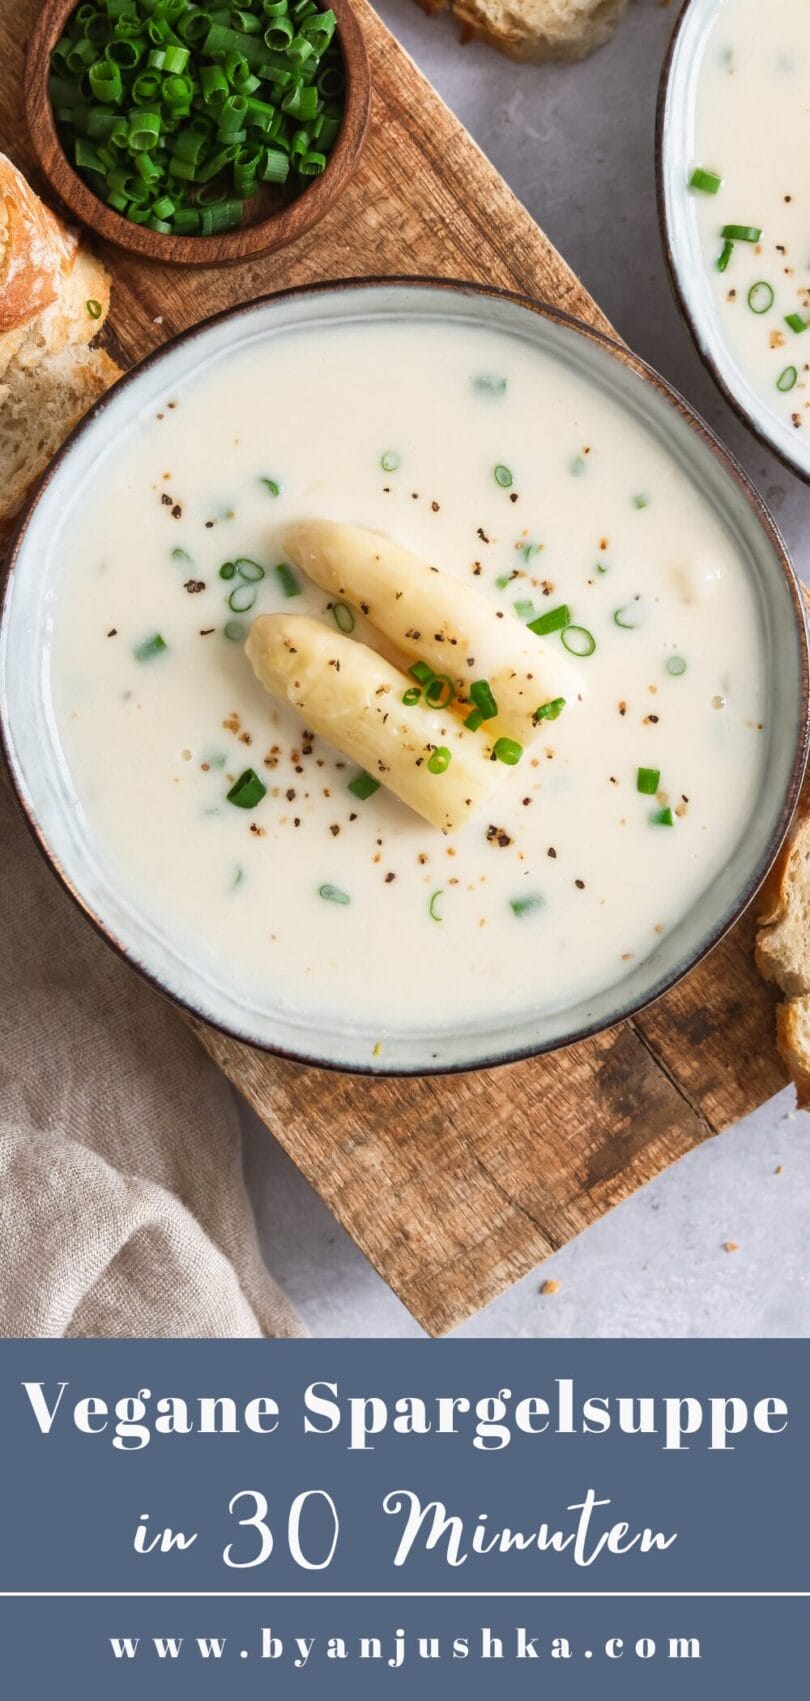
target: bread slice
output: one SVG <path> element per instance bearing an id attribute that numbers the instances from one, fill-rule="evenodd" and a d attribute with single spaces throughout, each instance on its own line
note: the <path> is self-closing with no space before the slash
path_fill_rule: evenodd
<path id="1" fill-rule="evenodd" d="M 759 930 L 755 947 L 757 967 L 765 979 L 775 983 L 788 998 L 798 998 L 810 993 L 810 816 L 798 823 L 761 891 L 758 904 Z"/>
<path id="2" fill-rule="evenodd" d="M 449 0 L 450 8 L 463 26 L 465 37 L 484 40 L 503 53 L 520 60 L 535 61 L 554 59 L 575 60 L 583 58 L 608 40 L 627 7 L 627 0 Z M 418 0 L 426 11 L 434 12 L 445 8 L 448 0 Z"/>
<path id="3" fill-rule="evenodd" d="M 120 370 L 104 351 L 70 343 L 57 354 L 49 356 L 37 364 L 22 366 L 16 360 L 11 363 L 0 386 L 0 489 L 3 501 L 0 516 L 0 551 L 5 551 L 19 513 L 45 467 L 86 411 L 120 375 Z"/>
<path id="4" fill-rule="evenodd" d="M 810 995 L 804 995 L 779 1006 L 776 1015 L 777 1046 L 781 1057 L 795 1085 L 797 1108 L 810 1110 Z"/>
<path id="5" fill-rule="evenodd" d="M 105 352 L 88 347 L 107 317 L 110 293 L 109 277 L 103 265 L 39 199 L 13 164 L 0 154 L 0 551 L 4 550 L 20 510 L 47 463 L 87 409 L 121 373 Z"/>

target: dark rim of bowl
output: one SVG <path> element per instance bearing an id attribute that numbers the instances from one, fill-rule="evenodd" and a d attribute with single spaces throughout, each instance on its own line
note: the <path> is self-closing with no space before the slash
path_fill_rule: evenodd
<path id="1" fill-rule="evenodd" d="M 162 360 L 166 353 L 198 338 L 216 325 L 243 317 L 284 299 L 384 288 L 443 291 L 474 297 L 508 301 L 572 330 L 611 353 L 673 405 L 741 491 L 770 542 L 791 595 L 801 660 L 801 717 L 790 782 L 779 817 L 766 848 L 733 905 L 703 941 L 698 951 L 641 997 L 619 1007 L 609 1021 L 595 1020 L 560 1039 L 530 1044 L 471 1062 L 409 1066 L 346 1064 L 257 1039 L 217 1019 L 168 988 L 154 971 L 142 964 L 90 908 L 59 863 L 18 784 L 4 697 L 0 701 L 0 741 L 15 795 L 27 827 L 46 862 L 98 934 L 157 991 L 196 1020 L 228 1037 L 291 1063 L 371 1078 L 423 1077 L 470 1073 L 518 1063 L 576 1045 L 635 1017 L 689 974 L 736 924 L 764 880 L 780 849 L 797 803 L 807 761 L 810 736 L 810 673 L 807 622 L 803 597 L 788 551 L 774 520 L 746 473 L 712 430 L 672 385 L 624 344 L 558 308 L 528 295 L 459 279 L 392 275 L 330 280 L 272 292 L 218 312 L 168 340 L 122 375 L 73 429 L 39 479 L 16 528 L 7 558 L 0 611 L 0 627 L 5 628 L 15 565 L 32 516 L 42 496 L 79 437 L 104 412 L 112 396 Z"/>
<path id="2" fill-rule="evenodd" d="M 656 196 L 659 230 L 670 286 L 678 308 L 701 360 L 729 406 L 746 429 L 790 471 L 806 483 L 810 483 L 810 466 L 803 466 L 776 442 L 765 428 L 757 424 L 745 409 L 704 342 L 701 330 L 688 304 L 680 279 L 680 274 L 671 237 L 667 212 L 665 142 L 671 73 L 677 44 L 689 13 L 695 0 L 684 0 L 675 23 L 659 80 L 656 110 L 655 154 Z"/>

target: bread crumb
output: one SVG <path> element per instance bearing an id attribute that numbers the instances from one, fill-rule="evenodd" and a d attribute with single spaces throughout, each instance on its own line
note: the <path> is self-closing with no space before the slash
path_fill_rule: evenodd
<path id="1" fill-rule="evenodd" d="M 777 1177 L 783 1173 L 783 1166 L 780 1164 L 775 1167 L 774 1173 Z"/>
<path id="2" fill-rule="evenodd" d="M 544 1296 L 548 1296 L 553 1295 L 559 1292 L 561 1284 L 558 1281 L 551 1279 L 544 1280 L 539 1289 L 539 1293 Z"/>
<path id="3" fill-rule="evenodd" d="M 736 1252 L 739 1248 L 737 1243 L 729 1240 L 723 1243 L 723 1250 L 728 1253 Z"/>

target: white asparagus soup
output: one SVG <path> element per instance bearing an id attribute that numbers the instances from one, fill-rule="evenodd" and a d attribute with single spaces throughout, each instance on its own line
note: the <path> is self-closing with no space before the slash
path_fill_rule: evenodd
<path id="1" fill-rule="evenodd" d="M 702 493 L 630 411 L 549 355 L 477 326 L 401 323 L 308 329 L 215 360 L 110 447 L 64 523 L 64 572 L 52 616 L 50 675 L 53 714 L 80 812 L 100 862 L 155 931 L 254 1009 L 282 1009 L 313 1028 L 335 1018 L 368 1034 L 368 1055 L 384 1062 L 386 1033 L 427 1032 L 562 1009 L 618 981 L 653 951 L 728 861 L 747 826 L 762 764 L 764 667 L 756 605 L 737 546 Z"/>
<path id="2" fill-rule="evenodd" d="M 800 0 L 724 0 L 706 37 L 697 85 L 691 181 L 704 260 L 710 280 L 718 327 L 736 365 L 771 413 L 804 437 L 810 431 L 810 153 L 806 142 L 810 115 L 810 43 L 807 36 L 808 7 Z"/>

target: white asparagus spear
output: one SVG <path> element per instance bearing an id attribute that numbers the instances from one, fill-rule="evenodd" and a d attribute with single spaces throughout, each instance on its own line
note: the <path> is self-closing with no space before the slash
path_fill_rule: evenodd
<path id="1" fill-rule="evenodd" d="M 436 673 L 450 676 L 463 702 L 473 681 L 487 680 L 497 703 L 498 715 L 484 725 L 491 739 L 504 734 L 526 744 L 536 730 L 533 715 L 542 704 L 562 697 L 569 707 L 583 694 L 580 672 L 568 659 L 557 635 L 547 641 L 528 631 L 509 611 L 502 614 L 475 588 L 465 584 L 424 561 L 380 532 L 324 520 L 294 522 L 282 534 L 282 547 L 298 567 L 330 594 L 355 604 L 407 657 L 424 659 Z"/>
<path id="2" fill-rule="evenodd" d="M 291 703 L 309 727 L 335 745 L 416 812 L 445 833 L 461 826 L 492 787 L 495 765 L 488 760 L 488 743 L 475 733 L 466 732 L 452 713 L 402 703 L 402 696 L 414 683 L 376 652 L 306 616 L 264 615 L 254 621 L 244 649 L 259 680 L 275 698 Z M 450 760 L 444 772 L 432 772 L 428 762 L 437 748 L 449 752 Z"/>

